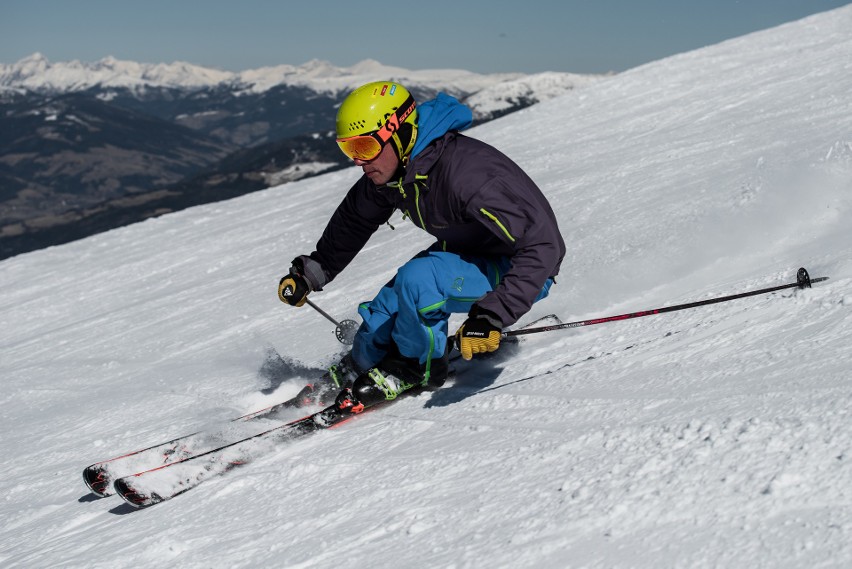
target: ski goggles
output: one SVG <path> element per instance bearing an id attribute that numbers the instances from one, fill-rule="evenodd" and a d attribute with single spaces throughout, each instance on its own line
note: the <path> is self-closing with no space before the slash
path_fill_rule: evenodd
<path id="1" fill-rule="evenodd" d="M 343 138 L 336 139 L 337 144 L 343 153 L 352 160 L 359 160 L 367 162 L 376 159 L 384 147 L 415 109 L 415 101 L 410 95 L 401 106 L 397 108 L 396 112 L 388 118 L 384 125 L 378 130 L 370 133 Z"/>

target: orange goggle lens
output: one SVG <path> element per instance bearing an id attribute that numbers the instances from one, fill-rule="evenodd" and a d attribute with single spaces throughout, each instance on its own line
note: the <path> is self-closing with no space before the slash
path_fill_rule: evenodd
<path id="1" fill-rule="evenodd" d="M 369 161 L 375 159 L 381 152 L 384 144 L 378 136 L 374 133 L 355 136 L 342 139 L 337 139 L 337 143 L 342 152 L 351 159 L 356 160 Z"/>

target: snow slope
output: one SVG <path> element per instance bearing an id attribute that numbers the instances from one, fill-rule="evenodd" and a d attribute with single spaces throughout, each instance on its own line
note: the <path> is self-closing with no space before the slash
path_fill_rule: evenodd
<path id="1" fill-rule="evenodd" d="M 253 463 L 150 510 L 130 511 L 116 498 L 95 500 L 84 490 L 79 471 L 90 462 L 204 426 L 289 396 L 339 349 L 327 323 L 307 308 L 290 309 L 279 304 L 274 288 L 293 255 L 310 250 L 343 192 L 359 174 L 351 169 L 188 210 L 0 263 L 0 411 L 1 492 L 0 565 L 8 567 L 642 567 L 849 567 L 852 563 L 852 152 L 852 14 L 851 6 L 647 65 L 470 131 L 514 157 L 550 196 L 569 247 L 558 286 L 524 321 L 555 311 L 566 321 L 649 308 L 791 282 L 799 265 L 831 280 L 804 291 L 789 291 L 670 314 L 535 336 L 469 368 L 443 390 L 408 399 L 295 445 L 276 447 Z M 339 318 L 349 317 L 410 256 L 430 242 L 427 235 L 397 218 L 395 231 L 383 227 L 347 271 L 314 301 Z M 301 365 L 275 365 L 268 352 L 273 349 Z"/>

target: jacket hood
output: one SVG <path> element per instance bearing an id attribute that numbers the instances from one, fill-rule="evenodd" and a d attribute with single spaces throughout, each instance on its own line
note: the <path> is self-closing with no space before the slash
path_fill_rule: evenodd
<path id="1" fill-rule="evenodd" d="M 418 132 L 416 142 L 411 154 L 412 159 L 434 140 L 440 138 L 448 132 L 454 130 L 462 130 L 470 126 L 472 122 L 472 111 L 453 97 L 443 93 L 439 93 L 436 98 L 417 105 L 418 119 Z"/>

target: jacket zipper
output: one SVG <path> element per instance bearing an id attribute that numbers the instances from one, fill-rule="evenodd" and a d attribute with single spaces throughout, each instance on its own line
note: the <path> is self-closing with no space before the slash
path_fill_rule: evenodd
<path id="1" fill-rule="evenodd" d="M 415 190 L 415 209 L 422 229 L 426 230 L 425 223 L 420 207 L 420 183 L 428 179 L 428 175 L 415 174 L 415 181 L 413 185 Z M 400 193 L 403 199 L 407 199 L 407 197 L 402 180 L 401 179 L 397 182 L 388 183 L 389 186 L 396 187 Z M 410 218 L 416 225 L 417 223 L 414 219 L 409 210 L 403 210 L 403 219 Z"/>
<path id="2" fill-rule="evenodd" d="M 424 221 L 419 207 L 420 195 L 419 185 L 416 181 L 414 185 L 415 189 L 415 203 L 416 209 L 420 223 L 422 229 L 426 230 Z"/>

